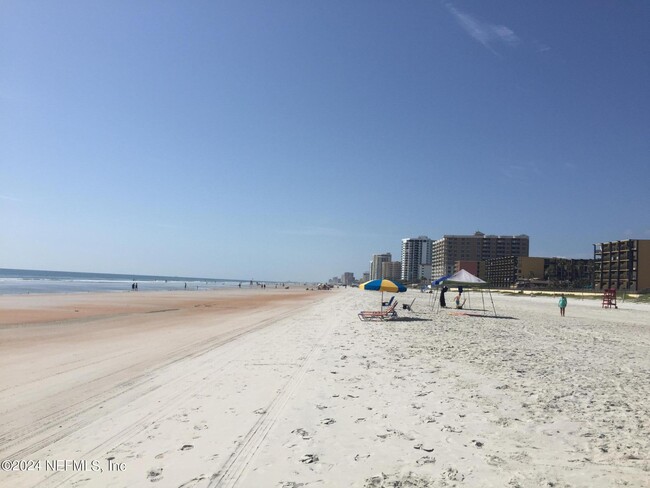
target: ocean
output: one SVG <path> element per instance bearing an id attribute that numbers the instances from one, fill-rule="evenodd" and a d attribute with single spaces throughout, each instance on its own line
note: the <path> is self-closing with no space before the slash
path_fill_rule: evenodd
<path id="1" fill-rule="evenodd" d="M 0 269 L 0 295 L 8 295 L 38 293 L 71 293 L 94 292 L 118 292 L 131 291 L 133 283 L 137 283 L 139 291 L 170 291 L 187 289 L 194 290 L 211 290 L 237 286 L 241 283 L 248 286 L 250 281 L 202 278 L 161 276 L 116 274 L 34 270 Z"/>

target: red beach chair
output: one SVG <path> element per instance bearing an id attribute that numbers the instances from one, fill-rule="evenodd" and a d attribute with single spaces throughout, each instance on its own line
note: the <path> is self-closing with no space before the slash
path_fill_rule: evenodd
<path id="1" fill-rule="evenodd" d="M 398 316 L 395 310 L 398 302 L 394 301 L 390 307 L 383 311 L 361 311 L 358 315 L 361 321 L 372 320 L 392 320 Z"/>

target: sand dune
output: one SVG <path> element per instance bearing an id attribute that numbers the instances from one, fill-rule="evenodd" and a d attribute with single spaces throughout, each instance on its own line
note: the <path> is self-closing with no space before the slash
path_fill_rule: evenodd
<path id="1" fill-rule="evenodd" d="M 431 309 L 429 295 L 410 292 L 399 301 L 416 299 L 412 312 L 399 310 L 402 321 L 361 323 L 355 313 L 377 306 L 377 294 L 351 289 L 326 292 L 287 290 L 242 290 L 207 293 L 67 295 L 0 300 L 0 389 L 2 396 L 0 459 L 41 461 L 37 470 L 0 473 L 0 483 L 7 486 L 334 487 L 442 486 L 573 487 L 649 486 L 650 306 L 624 303 L 619 310 L 602 310 L 596 301 L 570 300 L 566 318 L 560 318 L 554 298 L 494 296 L 501 319 L 466 316 Z"/>

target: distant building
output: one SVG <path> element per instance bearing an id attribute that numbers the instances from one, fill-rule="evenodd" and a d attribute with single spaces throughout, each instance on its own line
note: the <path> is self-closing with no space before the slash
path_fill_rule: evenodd
<path id="1" fill-rule="evenodd" d="M 618 241 L 606 242 L 594 244 L 594 289 L 611 289 L 633 291 L 639 291 L 650 290 L 650 240 L 639 240 L 630 239 Z"/>
<path id="2" fill-rule="evenodd" d="M 488 260 L 483 263 L 485 269 L 484 278 L 491 286 L 500 287 L 528 287 L 535 286 L 539 287 L 590 288 L 593 278 L 593 259 L 573 259 L 554 257 L 549 258 L 541 257 L 507 256 L 509 257 L 497 258 Z"/>
<path id="3" fill-rule="evenodd" d="M 454 273 L 454 265 L 456 261 L 484 261 L 495 258 L 511 256 L 529 256 L 529 237 L 524 234 L 516 236 L 506 236 L 486 235 L 478 231 L 473 235 L 446 235 L 432 243 L 432 277 L 437 278 Z"/>
<path id="4" fill-rule="evenodd" d="M 372 280 L 379 279 L 383 278 L 382 273 L 382 263 L 392 261 L 392 257 L 391 253 L 386 253 L 382 254 L 377 254 L 373 255 L 372 261 L 370 263 L 370 279 Z"/>
<path id="5" fill-rule="evenodd" d="M 462 260 L 454 262 L 454 272 L 461 271 L 459 270 L 463 269 L 476 276 L 483 279 L 484 274 L 484 270 L 483 261 Z"/>
<path id="6" fill-rule="evenodd" d="M 401 268 L 401 281 L 408 283 L 413 283 L 431 280 L 431 250 L 432 240 L 425 236 L 420 236 L 416 238 L 408 238 L 402 239 Z"/>
<path id="7" fill-rule="evenodd" d="M 402 270 L 402 263 L 398 261 L 390 261 L 386 262 L 382 262 L 382 269 L 381 278 L 386 279 L 397 281 L 401 280 Z"/>
<path id="8" fill-rule="evenodd" d="M 337 276 L 333 277 L 328 281 L 328 284 L 335 285 L 337 285 L 341 284 L 341 279 Z"/>
<path id="9" fill-rule="evenodd" d="M 350 272 L 346 272 L 342 274 L 341 280 L 342 284 L 347 286 L 352 285 L 352 284 L 355 280 L 354 275 L 354 273 Z"/>
<path id="10" fill-rule="evenodd" d="M 363 272 L 361 280 L 362 283 L 366 282 L 370 280 L 370 273 L 366 271 L 367 272 Z"/>
<path id="11" fill-rule="evenodd" d="M 544 279 L 544 264 L 545 258 L 541 257 L 515 256 L 508 256 L 489 259 L 484 262 L 485 274 L 485 279 L 492 287 L 503 287 L 507 288 L 515 286 L 521 280 L 527 280 L 536 279 L 540 280 Z"/>
<path id="12" fill-rule="evenodd" d="M 592 288 L 594 279 L 594 259 L 573 259 L 567 258 L 553 257 L 551 258 L 544 258 L 544 275 L 550 286 L 554 287 L 563 286 L 574 288 Z"/>

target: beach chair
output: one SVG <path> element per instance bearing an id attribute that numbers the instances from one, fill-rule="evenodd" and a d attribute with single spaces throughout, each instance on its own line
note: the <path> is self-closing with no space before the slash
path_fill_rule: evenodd
<path id="1" fill-rule="evenodd" d="M 398 302 L 397 301 L 393 301 L 392 305 L 384 311 L 361 311 L 358 315 L 361 321 L 372 320 L 392 320 L 398 316 L 395 310 Z"/>
<path id="2" fill-rule="evenodd" d="M 412 306 L 416 298 L 414 298 L 410 304 L 403 304 L 403 309 L 410 311 L 412 311 Z"/>
<path id="3" fill-rule="evenodd" d="M 393 302 L 395 298 L 395 296 L 391 296 L 390 300 L 386 302 L 382 302 L 382 306 L 385 307 L 390 307 Z"/>

